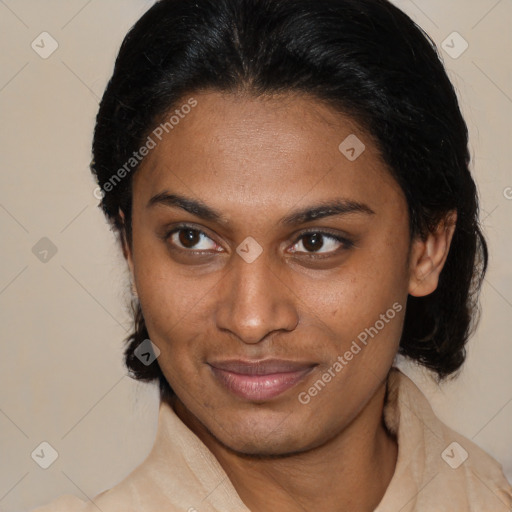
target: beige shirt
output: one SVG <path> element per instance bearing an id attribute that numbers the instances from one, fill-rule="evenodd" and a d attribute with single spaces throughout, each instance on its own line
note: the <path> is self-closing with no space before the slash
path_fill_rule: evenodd
<path id="1" fill-rule="evenodd" d="M 426 398 L 412 381 L 398 369 L 392 369 L 389 379 L 388 394 L 383 418 L 390 431 L 397 435 L 399 449 L 395 473 L 382 500 L 374 512 L 512 512 L 512 488 L 505 478 L 500 465 L 472 442 L 447 427 L 435 416 Z M 150 512 L 250 512 L 241 500 L 222 467 L 214 456 L 198 437 L 184 424 L 169 405 L 160 403 L 157 436 L 152 450 L 144 462 L 115 487 L 100 494 L 90 503 L 71 496 L 64 496 L 33 512 Z"/>

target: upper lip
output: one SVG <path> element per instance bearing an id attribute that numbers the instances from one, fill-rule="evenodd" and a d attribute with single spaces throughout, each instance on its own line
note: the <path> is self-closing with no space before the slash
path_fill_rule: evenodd
<path id="1" fill-rule="evenodd" d="M 237 359 L 238 360 L 229 360 L 210 362 L 210 366 L 219 369 L 235 373 L 249 375 L 267 375 L 271 374 L 295 372 L 315 366 L 315 363 L 277 359 L 251 360 L 253 361 Z"/>

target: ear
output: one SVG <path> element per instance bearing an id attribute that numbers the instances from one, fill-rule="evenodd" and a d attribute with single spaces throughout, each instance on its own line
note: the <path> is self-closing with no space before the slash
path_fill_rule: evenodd
<path id="1" fill-rule="evenodd" d="M 132 253 L 127 240 L 125 218 L 124 212 L 119 208 L 118 212 L 121 219 L 122 225 L 123 226 L 120 234 L 121 236 L 122 251 L 124 256 L 126 260 L 130 271 L 132 284 L 134 281 L 134 269 Z M 135 286 L 133 283 L 133 287 Z"/>
<path id="2" fill-rule="evenodd" d="M 411 249 L 410 260 L 410 265 L 409 294 L 418 297 L 426 296 L 435 291 L 438 285 L 440 275 L 447 258 L 456 224 L 457 216 L 456 211 L 451 211 L 446 216 L 438 225 L 434 232 L 429 232 L 425 239 L 418 238 L 413 241 Z"/>

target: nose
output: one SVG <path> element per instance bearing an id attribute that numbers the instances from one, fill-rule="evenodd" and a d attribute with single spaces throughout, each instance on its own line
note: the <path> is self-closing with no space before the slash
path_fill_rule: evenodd
<path id="1" fill-rule="evenodd" d="M 244 344 L 257 344 L 275 331 L 293 331 L 298 324 L 299 318 L 294 299 L 295 295 L 286 284 L 271 267 L 264 253 L 255 261 L 249 264 L 237 255 L 233 255 L 234 261 L 231 268 L 221 284 L 221 297 L 217 303 L 216 316 L 216 324 L 219 329 L 229 331 L 239 338 Z"/>

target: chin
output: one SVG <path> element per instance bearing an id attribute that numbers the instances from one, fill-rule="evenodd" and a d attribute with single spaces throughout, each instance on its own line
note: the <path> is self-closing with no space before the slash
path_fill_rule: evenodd
<path id="1" fill-rule="evenodd" d="M 312 442 L 304 437 L 304 429 L 296 428 L 302 424 L 300 421 L 287 422 L 287 416 L 273 417 L 271 421 L 260 418 L 246 418 L 239 420 L 235 419 L 231 422 L 221 421 L 224 428 L 216 429 L 212 433 L 219 442 L 231 450 L 240 454 L 256 456 L 284 456 L 294 453 L 305 451 L 310 447 Z"/>
<path id="2" fill-rule="evenodd" d="M 235 439 L 231 438 L 226 440 L 225 446 L 231 450 L 241 455 L 261 457 L 283 457 L 308 450 L 304 446 L 304 440 L 299 438 L 295 439 L 288 436 L 285 438 L 269 436 L 256 437 L 252 436 L 239 436 Z"/>

